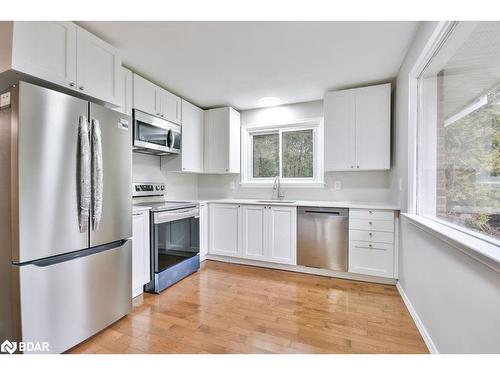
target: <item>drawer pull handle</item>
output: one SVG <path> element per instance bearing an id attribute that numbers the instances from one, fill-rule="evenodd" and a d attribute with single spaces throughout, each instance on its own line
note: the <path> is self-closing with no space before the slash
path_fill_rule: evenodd
<path id="1" fill-rule="evenodd" d="M 369 233 L 369 236 L 372 237 L 374 235 L 371 233 Z"/>
<path id="2" fill-rule="evenodd" d="M 370 221 L 369 224 L 370 225 L 374 224 Z"/>
<path id="3" fill-rule="evenodd" d="M 369 244 L 369 247 L 372 248 L 374 246 L 371 244 Z"/>
<path id="4" fill-rule="evenodd" d="M 373 211 L 370 210 L 369 213 L 372 214 L 373 214 Z"/>

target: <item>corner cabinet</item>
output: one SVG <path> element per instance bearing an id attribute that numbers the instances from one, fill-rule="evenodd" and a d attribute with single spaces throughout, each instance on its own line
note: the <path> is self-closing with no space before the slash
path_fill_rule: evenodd
<path id="1" fill-rule="evenodd" d="M 181 124 L 181 98 L 171 93 L 159 86 L 134 73 L 133 80 L 133 107 L 142 111 L 162 118 L 176 124 Z"/>
<path id="2" fill-rule="evenodd" d="M 391 113 L 391 84 L 378 85 L 347 90 L 328 92 L 324 98 L 324 134 L 325 146 L 324 166 L 325 171 L 352 171 L 385 170 L 390 169 L 390 143 L 391 129 L 390 125 Z"/>
<path id="3" fill-rule="evenodd" d="M 284 206 L 276 206 L 225 204 L 210 204 L 209 237 L 210 241 L 209 254 L 225 256 L 291 265 L 296 265 L 296 207 Z"/>
<path id="4" fill-rule="evenodd" d="M 119 82 L 120 78 L 121 58 L 116 49 L 107 43 L 72 22 L 40 21 L 16 21 L 3 28 L 1 38 L 7 45 L 11 43 L 11 48 L 0 48 L 1 53 L 0 60 L 10 61 L 10 69 L 27 75 L 80 93 L 119 107 L 121 94 Z"/>
<path id="5" fill-rule="evenodd" d="M 150 268 L 150 239 L 149 210 L 145 209 L 140 211 L 134 210 L 133 215 L 133 227 L 132 250 L 132 298 L 133 298 L 143 293 L 143 286 L 151 281 Z"/>
<path id="6" fill-rule="evenodd" d="M 223 107 L 214 109 L 206 110 L 204 118 L 204 172 L 210 174 L 240 173 L 240 113 L 230 107 Z"/>

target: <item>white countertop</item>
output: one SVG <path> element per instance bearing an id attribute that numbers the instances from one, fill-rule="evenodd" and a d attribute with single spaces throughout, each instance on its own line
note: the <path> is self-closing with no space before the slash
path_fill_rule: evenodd
<path id="1" fill-rule="evenodd" d="M 319 207 L 328 207 L 360 209 L 373 209 L 396 210 L 400 209 L 399 205 L 389 202 L 359 202 L 337 201 L 319 201 L 301 200 L 285 199 L 285 201 L 289 200 L 290 202 L 281 202 L 277 200 L 253 199 L 239 199 L 233 198 L 231 199 L 219 199 L 197 200 L 192 200 L 201 203 L 215 203 L 238 204 L 272 205 L 298 206 Z"/>

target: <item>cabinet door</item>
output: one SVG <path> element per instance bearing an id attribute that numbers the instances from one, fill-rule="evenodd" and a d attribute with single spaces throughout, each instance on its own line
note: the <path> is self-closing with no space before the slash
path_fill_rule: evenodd
<path id="1" fill-rule="evenodd" d="M 347 90 L 343 91 L 331 92 L 326 93 L 324 100 L 324 166 L 325 171 L 342 171 L 355 169 L 355 95 L 354 90 Z"/>
<path id="2" fill-rule="evenodd" d="M 133 74 L 131 71 L 123 67 L 121 69 L 121 78 L 119 82 L 119 90 L 121 94 L 120 99 L 120 106 L 113 109 L 127 115 L 132 116 L 132 100 L 133 92 L 132 83 L 133 77 L 132 79 Z"/>
<path id="3" fill-rule="evenodd" d="M 229 204 L 211 204 L 210 207 L 209 234 L 209 254 L 232 256 L 239 257 L 240 255 L 239 240 L 239 205 Z"/>
<path id="4" fill-rule="evenodd" d="M 137 109 L 150 114 L 159 116 L 161 114 L 160 112 L 159 97 L 158 93 L 159 87 L 151 82 L 136 74 L 133 74 L 133 108 Z"/>
<path id="5" fill-rule="evenodd" d="M 349 248 L 349 272 L 368 275 L 393 278 L 394 276 L 394 244 L 372 242 L 356 241 L 350 241 Z"/>
<path id="6" fill-rule="evenodd" d="M 203 261 L 208 253 L 208 215 L 208 204 L 200 204 L 199 210 L 200 216 L 199 224 L 200 226 L 199 232 L 200 234 L 200 257 Z"/>
<path id="7" fill-rule="evenodd" d="M 161 112 L 163 118 L 167 120 L 177 124 L 181 124 L 181 98 L 163 89 L 160 89 L 160 96 L 161 108 L 160 112 Z"/>
<path id="8" fill-rule="evenodd" d="M 132 251 L 132 297 L 135 297 L 143 293 L 143 285 L 145 263 L 144 254 L 145 250 L 144 247 L 146 239 L 144 230 L 146 217 L 146 212 L 133 213 L 133 228 Z"/>
<path id="9" fill-rule="evenodd" d="M 120 105 L 120 97 L 119 82 L 121 75 L 121 58 L 118 54 L 116 49 L 94 35 L 81 28 L 77 28 L 77 84 L 78 90 L 85 94 L 102 100 L 115 105 Z"/>
<path id="10" fill-rule="evenodd" d="M 46 22 L 48 21 L 34 22 L 14 22 L 12 64 L 13 69 L 62 86 L 76 88 L 76 40 L 77 26 L 70 22 Z"/>
<path id="11" fill-rule="evenodd" d="M 229 173 L 229 108 L 218 108 L 206 111 L 205 112 L 205 156 L 204 160 L 206 173 Z"/>
<path id="12" fill-rule="evenodd" d="M 390 84 L 380 85 L 362 88 L 356 90 L 356 169 L 363 170 L 385 170 L 390 168 L 390 104 L 391 88 Z"/>
<path id="13" fill-rule="evenodd" d="M 204 114 L 203 110 L 184 100 L 182 102 L 182 152 L 181 156 L 182 160 L 182 171 L 188 172 L 203 173 L 203 153 L 204 149 L 203 128 Z"/>
<path id="14" fill-rule="evenodd" d="M 278 206 L 272 206 L 267 211 L 269 218 L 269 222 L 268 226 L 269 230 L 268 241 L 269 251 L 267 261 L 286 264 L 296 265 L 296 255 L 297 251 L 296 246 L 296 224 L 297 216 L 296 207 Z"/>
<path id="15" fill-rule="evenodd" d="M 233 109 L 234 108 L 229 108 L 229 124 L 228 128 L 229 134 L 229 153 L 228 155 L 229 159 L 228 164 L 230 173 L 240 173 L 240 158 L 241 150 L 240 146 L 241 140 L 241 132 L 240 113 Z"/>
<path id="16" fill-rule="evenodd" d="M 267 206 L 242 205 L 240 209 L 241 211 L 241 256 L 248 259 L 266 260 L 267 256 L 267 245 L 268 229 Z"/>

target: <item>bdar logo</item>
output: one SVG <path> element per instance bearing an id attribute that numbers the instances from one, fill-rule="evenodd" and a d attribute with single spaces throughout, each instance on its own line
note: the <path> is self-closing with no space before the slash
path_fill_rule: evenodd
<path id="1" fill-rule="evenodd" d="M 1 344 L 0 349 L 0 351 L 5 353 L 6 352 L 10 354 L 12 354 L 16 351 L 17 347 L 17 343 L 13 342 L 8 341 L 10 340 L 6 340 Z"/>

